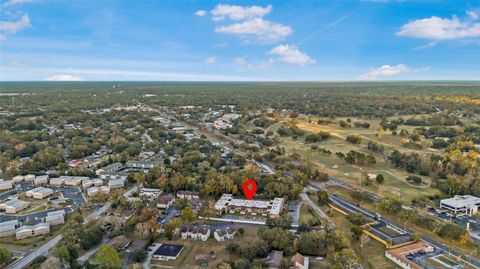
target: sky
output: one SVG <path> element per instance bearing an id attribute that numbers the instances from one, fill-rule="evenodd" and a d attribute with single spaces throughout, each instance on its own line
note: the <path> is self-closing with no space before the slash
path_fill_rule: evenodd
<path id="1" fill-rule="evenodd" d="M 480 80 L 480 1 L 440 0 L 397 1 L 393 0 L 323 1 L 225 1 L 87 0 L 2 0 L 0 6 L 0 81 L 66 81 L 73 80 L 96 81 L 301 81 L 374 80 Z"/>

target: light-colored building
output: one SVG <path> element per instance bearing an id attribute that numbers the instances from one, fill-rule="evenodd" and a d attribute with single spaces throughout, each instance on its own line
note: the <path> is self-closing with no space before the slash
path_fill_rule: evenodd
<path id="1" fill-rule="evenodd" d="M 0 225 L 0 238 L 9 236 L 14 235 L 15 235 L 15 230 L 18 225 L 18 221 L 16 220 L 10 220 L 12 221 L 1 222 Z"/>
<path id="2" fill-rule="evenodd" d="M 35 177 L 34 182 L 35 186 L 41 185 L 45 185 L 48 184 L 48 175 L 41 175 L 43 176 L 39 176 Z"/>
<path id="3" fill-rule="evenodd" d="M 125 180 L 121 179 L 115 179 L 113 180 L 109 180 L 108 185 L 111 188 L 109 189 L 123 188 L 124 186 Z"/>
<path id="4" fill-rule="evenodd" d="M 169 194 L 162 196 L 158 198 L 157 203 L 157 208 L 164 209 L 165 209 L 171 206 L 175 202 L 175 198 L 173 195 Z"/>
<path id="5" fill-rule="evenodd" d="M 142 197 L 146 197 L 149 199 L 155 199 L 163 192 L 159 189 L 149 188 L 141 188 L 139 192 L 139 196 Z"/>
<path id="6" fill-rule="evenodd" d="M 292 256 L 290 264 L 290 269 L 308 269 L 309 267 L 309 258 L 302 255 L 298 253 L 297 253 Z"/>
<path id="7" fill-rule="evenodd" d="M 150 161 L 138 160 L 130 160 L 126 162 L 126 167 L 130 168 L 141 169 L 150 169 L 154 167 L 155 166 L 155 162 Z"/>
<path id="8" fill-rule="evenodd" d="M 48 223 L 53 226 L 53 225 L 57 225 L 64 224 L 64 220 L 65 210 L 57 210 L 59 211 L 48 212 L 46 217 L 45 218 L 45 222 Z"/>
<path id="9" fill-rule="evenodd" d="M 99 175 L 102 173 L 107 172 L 115 172 L 123 168 L 124 166 L 123 164 L 119 162 L 115 162 L 115 163 L 110 164 L 104 167 L 100 168 L 96 170 L 96 174 Z"/>
<path id="10" fill-rule="evenodd" d="M 233 238 L 236 233 L 236 230 L 232 227 L 226 227 L 228 228 L 221 229 L 217 229 L 214 233 L 214 237 L 218 242 L 228 240 L 232 238 Z"/>
<path id="11" fill-rule="evenodd" d="M 99 188 L 97 187 L 91 187 L 87 189 L 87 194 L 90 198 L 91 197 L 95 196 L 99 194 Z"/>
<path id="12" fill-rule="evenodd" d="M 99 187 L 100 194 L 101 193 L 106 195 L 110 194 L 111 189 L 110 188 L 109 186 L 103 186 Z"/>
<path id="13" fill-rule="evenodd" d="M 29 174 L 24 176 L 24 181 L 27 182 L 34 182 L 34 180 L 36 176 L 32 174 Z"/>
<path id="14" fill-rule="evenodd" d="M 185 240 L 187 239 L 198 240 L 207 241 L 210 236 L 210 229 L 204 226 L 186 225 L 184 225 L 181 229 L 181 238 Z"/>
<path id="15" fill-rule="evenodd" d="M 74 176 L 60 176 L 64 178 L 65 178 L 64 184 L 67 186 L 73 186 L 75 187 L 80 186 L 83 180 L 88 180 L 89 178 L 90 177 Z"/>
<path id="16" fill-rule="evenodd" d="M 103 185 L 103 180 L 101 179 L 94 179 L 93 181 L 93 185 L 96 187 L 104 186 Z"/>
<path id="17" fill-rule="evenodd" d="M 478 212 L 478 208 L 480 205 L 480 198 L 470 195 L 457 195 L 453 197 L 448 199 L 444 199 L 440 201 L 440 207 L 448 210 L 456 214 L 463 213 L 471 215 L 475 214 Z"/>
<path id="18" fill-rule="evenodd" d="M 284 198 L 275 198 L 269 201 L 257 200 L 250 200 L 233 198 L 232 194 L 223 194 L 213 207 L 217 211 L 218 215 L 226 212 L 255 215 L 259 214 L 265 216 L 270 216 L 272 217 L 279 216 L 283 208 L 284 202 Z"/>
<path id="19" fill-rule="evenodd" d="M 65 178 L 59 177 L 61 178 L 51 178 L 49 181 L 51 186 L 62 186 L 64 184 Z"/>
<path id="20" fill-rule="evenodd" d="M 7 201 L 1 204 L 0 205 L 0 209 L 4 210 L 7 213 L 11 214 L 15 214 L 23 210 L 29 206 L 31 204 L 28 202 L 16 199 L 12 199 L 14 200 Z"/>
<path id="21" fill-rule="evenodd" d="M 85 189 L 86 189 L 94 185 L 94 181 L 89 179 L 85 179 L 87 180 L 83 180 L 82 183 L 82 188 Z"/>
<path id="22" fill-rule="evenodd" d="M 14 176 L 12 179 L 14 183 L 20 183 L 24 181 L 24 176 L 20 175 L 16 175 L 18 176 Z"/>
<path id="23" fill-rule="evenodd" d="M 13 180 L 8 180 L 10 181 L 1 181 L 0 184 L 0 191 L 12 189 L 14 185 L 13 184 Z"/>
<path id="24" fill-rule="evenodd" d="M 16 235 L 16 239 L 21 239 L 48 234 L 50 231 L 50 224 L 48 223 L 39 223 L 33 226 L 22 226 L 16 229 L 15 233 Z"/>
<path id="25" fill-rule="evenodd" d="M 194 191 L 189 191 L 181 190 L 176 193 L 177 198 L 182 199 L 192 200 L 193 199 L 199 199 L 199 193 Z"/>
<path id="26" fill-rule="evenodd" d="M 31 198 L 38 199 L 43 199 L 53 194 L 53 190 L 48 188 L 42 187 L 37 187 L 33 189 L 26 192 L 26 196 Z"/>
<path id="27" fill-rule="evenodd" d="M 410 254 L 416 253 L 422 251 L 428 253 L 433 252 L 434 250 L 433 246 L 427 244 L 423 242 L 418 242 L 411 244 L 393 249 L 388 250 L 385 252 L 385 256 L 392 261 L 402 268 L 407 269 L 423 269 L 424 267 L 405 257 Z"/>

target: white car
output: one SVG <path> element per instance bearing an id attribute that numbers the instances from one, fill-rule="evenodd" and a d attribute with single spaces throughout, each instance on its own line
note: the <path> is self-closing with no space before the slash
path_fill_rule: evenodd
<path id="1" fill-rule="evenodd" d="M 323 259 L 323 257 L 319 256 L 315 258 L 317 261 L 322 261 Z"/>

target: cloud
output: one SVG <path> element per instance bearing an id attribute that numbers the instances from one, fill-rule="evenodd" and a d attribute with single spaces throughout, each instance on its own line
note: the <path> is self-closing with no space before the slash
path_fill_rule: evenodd
<path id="1" fill-rule="evenodd" d="M 301 66 L 304 66 L 315 63 L 315 60 L 311 59 L 308 55 L 300 51 L 296 46 L 290 45 L 279 45 L 271 50 L 270 53 L 273 54 L 281 56 L 274 61 L 280 61 Z"/>
<path id="2" fill-rule="evenodd" d="M 205 59 L 204 63 L 208 64 L 212 64 L 216 63 L 216 58 L 214 57 L 209 57 Z"/>
<path id="3" fill-rule="evenodd" d="M 208 13 L 204 10 L 199 10 L 195 12 L 194 15 L 201 17 L 203 17 Z"/>
<path id="4" fill-rule="evenodd" d="M 385 65 L 384 65 L 380 67 L 373 69 L 361 76 L 360 77 L 361 79 L 370 80 L 374 80 L 379 79 L 386 78 L 403 74 L 412 73 L 416 73 L 424 71 L 429 70 L 429 67 L 425 68 L 415 69 L 411 68 L 404 64 L 399 64 L 395 66 Z"/>
<path id="5" fill-rule="evenodd" d="M 476 20 L 480 17 L 479 16 L 476 12 L 472 11 L 467 11 L 466 13 L 471 19 Z"/>
<path id="6" fill-rule="evenodd" d="M 456 17 L 452 17 L 452 19 L 446 19 L 434 16 L 430 18 L 420 19 L 408 23 L 402 26 L 400 30 L 395 34 L 402 36 L 438 41 L 460 39 L 465 38 L 480 37 L 480 23 L 469 22 L 467 21 L 462 21 Z"/>
<path id="7" fill-rule="evenodd" d="M 81 81 L 84 80 L 79 77 L 71 75 L 65 75 L 61 74 L 59 75 L 55 75 L 47 78 L 44 80 L 51 81 Z"/>
<path id="8" fill-rule="evenodd" d="M 249 7 L 245 7 L 236 5 L 228 5 L 218 4 L 211 12 L 213 20 L 218 21 L 223 20 L 227 18 L 233 20 L 241 20 L 253 18 L 258 18 L 262 17 L 266 15 L 272 11 L 272 6 L 270 5 L 263 7 L 254 5 Z"/>
<path id="9" fill-rule="evenodd" d="M 11 6 L 15 5 L 29 2 L 33 2 L 33 0 L 8 0 L 10 1 L 6 1 L 3 5 L 5 7 Z"/>
<path id="10" fill-rule="evenodd" d="M 288 36 L 292 34 L 293 31 L 291 27 L 276 23 L 271 22 L 267 20 L 260 18 L 254 18 L 240 23 L 236 23 L 226 26 L 220 26 L 215 28 L 215 32 L 228 34 L 237 35 L 245 39 L 249 42 L 252 41 L 252 37 L 256 41 L 263 43 L 271 43 L 283 40 Z"/>
<path id="11" fill-rule="evenodd" d="M 17 21 L 0 21 L 0 39 L 2 40 L 6 39 L 7 34 L 15 34 L 19 31 L 23 29 L 31 26 L 30 21 L 30 20 L 27 14 L 25 14 Z"/>
<path id="12" fill-rule="evenodd" d="M 237 57 L 234 61 L 235 64 L 240 65 L 244 65 L 248 62 L 242 57 Z"/>

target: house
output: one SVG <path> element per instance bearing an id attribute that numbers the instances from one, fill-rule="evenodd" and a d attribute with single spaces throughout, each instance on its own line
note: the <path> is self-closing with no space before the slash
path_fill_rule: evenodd
<path id="1" fill-rule="evenodd" d="M 163 192 L 159 189 L 149 188 L 140 188 L 139 195 L 141 197 L 146 197 L 149 199 L 155 199 Z"/>
<path id="2" fill-rule="evenodd" d="M 0 225 L 0 238 L 10 236 L 15 234 L 15 230 L 18 225 L 18 220 L 9 220 L 11 221 L 1 222 Z"/>
<path id="3" fill-rule="evenodd" d="M 155 166 L 155 162 L 150 161 L 134 160 L 129 160 L 128 162 L 127 160 L 126 166 L 127 168 L 142 169 L 150 169 L 154 167 Z"/>
<path id="4" fill-rule="evenodd" d="M 13 180 L 5 181 L 2 179 L 0 181 L 0 191 L 12 189 L 13 187 Z"/>
<path id="5" fill-rule="evenodd" d="M 115 162 L 115 163 L 110 164 L 104 167 L 97 169 L 95 173 L 98 175 L 99 175 L 104 172 L 108 172 L 107 173 L 111 172 L 115 172 L 121 170 L 124 166 L 123 164 L 119 162 Z"/>
<path id="6" fill-rule="evenodd" d="M 48 223 L 39 223 L 33 226 L 22 226 L 16 229 L 15 233 L 16 237 L 17 240 L 36 236 L 44 235 L 49 233 L 50 231 L 50 224 Z"/>
<path id="7" fill-rule="evenodd" d="M 152 259 L 157 260 L 167 261 L 170 260 L 174 260 L 178 258 L 184 249 L 184 245 L 170 244 L 161 244 L 153 254 Z"/>
<path id="8" fill-rule="evenodd" d="M 90 179 L 85 179 L 87 180 L 83 180 L 81 184 L 83 189 L 86 189 L 94 185 L 94 181 Z"/>
<path id="9" fill-rule="evenodd" d="M 53 186 L 62 186 L 64 184 L 65 178 L 51 178 L 50 181 L 50 185 Z"/>
<path id="10" fill-rule="evenodd" d="M 65 210 L 56 210 L 58 211 L 48 212 L 46 217 L 45 218 L 45 222 L 48 223 L 53 226 L 53 225 L 57 225 L 64 224 L 64 220 Z"/>
<path id="11" fill-rule="evenodd" d="M 183 225 L 181 229 L 181 238 L 184 239 L 200 240 L 205 241 L 210 237 L 210 229 L 204 226 L 188 225 Z"/>
<path id="12" fill-rule="evenodd" d="M 125 180 L 123 179 L 112 179 L 114 180 L 109 180 L 108 185 L 111 188 L 109 189 L 123 188 L 124 186 Z"/>
<path id="13" fill-rule="evenodd" d="M 309 258 L 302 255 L 298 253 L 297 253 L 292 256 L 290 264 L 290 269 L 308 269 L 309 267 Z"/>
<path id="14" fill-rule="evenodd" d="M 24 177 L 24 181 L 27 182 L 33 182 L 35 178 L 35 175 L 31 174 L 26 175 Z"/>
<path id="15" fill-rule="evenodd" d="M 64 185 L 68 186 L 72 186 L 75 187 L 80 186 L 82 181 L 85 180 L 89 179 L 89 177 L 71 176 L 61 176 L 60 178 L 64 179 Z"/>
<path id="16" fill-rule="evenodd" d="M 16 175 L 18 176 L 14 176 L 12 179 L 14 183 L 20 183 L 24 181 L 24 176 L 20 175 Z"/>
<path id="17" fill-rule="evenodd" d="M 199 199 L 199 193 L 194 191 L 179 190 L 176 195 L 178 197 L 176 198 L 189 200 L 195 199 Z"/>
<path id="18" fill-rule="evenodd" d="M 41 185 L 45 185 L 48 184 L 48 175 L 41 175 L 43 176 L 39 176 L 35 177 L 34 182 L 35 186 Z"/>
<path id="19" fill-rule="evenodd" d="M 218 242 L 228 240 L 232 238 L 233 238 L 236 233 L 236 230 L 232 227 L 226 227 L 228 228 L 221 229 L 217 229 L 214 233 L 214 237 Z"/>
<path id="20" fill-rule="evenodd" d="M 103 186 L 103 180 L 101 179 L 94 179 L 93 182 L 93 186 L 98 187 Z"/>
<path id="21" fill-rule="evenodd" d="M 11 214 L 15 214 L 21 211 L 29 206 L 31 204 L 28 202 L 16 199 L 14 199 L 0 204 L 0 209 L 6 210 L 5 211 L 5 212 Z"/>
<path id="22" fill-rule="evenodd" d="M 423 242 L 416 242 L 418 243 L 409 244 L 401 247 L 388 250 L 385 252 L 385 256 L 392 261 L 402 268 L 407 269 L 421 269 L 425 267 L 417 263 L 413 260 L 411 260 L 406 257 L 410 254 L 416 253 L 421 251 L 425 253 L 430 253 L 434 251 L 434 247 Z"/>
<path id="23" fill-rule="evenodd" d="M 267 268 L 270 269 L 280 269 L 281 264 L 283 259 L 283 251 L 271 251 L 267 257 L 266 260 Z"/>
<path id="24" fill-rule="evenodd" d="M 157 208 L 164 209 L 165 209 L 171 206 L 175 202 L 175 198 L 172 194 L 168 194 L 163 196 L 162 196 L 158 198 L 157 203 Z"/>
<path id="25" fill-rule="evenodd" d="M 95 195 L 101 194 L 108 195 L 110 192 L 110 187 L 106 186 L 103 186 L 99 187 L 91 187 L 87 189 L 87 195 L 90 197 L 97 196 Z"/>
<path id="26" fill-rule="evenodd" d="M 26 196 L 31 198 L 38 199 L 43 199 L 53 194 L 53 190 L 48 188 L 41 187 L 37 187 L 35 188 L 30 190 L 26 192 Z"/>
<path id="27" fill-rule="evenodd" d="M 132 241 L 124 235 L 120 235 L 111 239 L 107 244 L 108 245 L 114 248 L 118 251 L 124 250 L 125 249 L 130 245 Z"/>

